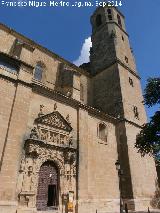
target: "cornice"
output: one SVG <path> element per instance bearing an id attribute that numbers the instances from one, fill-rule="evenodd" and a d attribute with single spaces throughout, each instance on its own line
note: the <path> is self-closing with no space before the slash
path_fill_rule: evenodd
<path id="1" fill-rule="evenodd" d="M 4 79 L 11 82 L 11 83 L 16 84 L 14 85 L 20 84 L 24 86 L 32 88 L 30 87 L 32 87 L 31 83 L 28 83 L 24 81 L 17 78 L 16 79 L 6 75 L 0 73 L 0 78 L 3 79 Z M 18 78 L 18 75 L 17 76 Z"/>
<path id="2" fill-rule="evenodd" d="M 129 37 L 129 35 L 117 22 L 113 21 L 107 22 L 109 21 L 106 22 L 101 25 L 94 31 L 92 31 L 92 33 L 91 37 L 93 37 L 96 33 L 102 29 L 103 29 L 104 26 L 110 24 L 114 24 L 118 27 Z"/>
<path id="3" fill-rule="evenodd" d="M 78 67 L 72 63 L 64 59 L 60 56 L 51 51 L 45 47 L 44 47 L 41 45 L 32 40 L 21 34 L 15 31 L 14 29 L 10 28 L 7 26 L 1 23 L 0 24 L 0 29 L 1 29 L 18 38 L 19 38 L 28 43 L 28 45 L 34 49 L 35 48 L 37 48 L 48 55 L 62 62 L 63 63 L 67 64 L 69 66 L 79 73 L 84 75 L 90 77 L 90 73 L 89 73 L 81 68 Z M 24 61 L 23 63 L 25 63 Z"/>
<path id="4" fill-rule="evenodd" d="M 113 123 L 115 123 L 117 122 L 117 118 L 111 116 L 95 108 L 88 105 L 83 104 L 80 102 L 76 100 L 66 96 L 63 94 L 57 91 L 53 90 L 42 84 L 38 84 L 35 82 L 32 83 L 32 88 L 33 92 L 35 92 L 42 95 L 46 96 L 50 98 L 56 99 L 61 102 L 64 103 L 65 103 L 77 109 L 81 108 L 89 112 L 89 113 L 102 118 L 106 120 L 108 120 Z"/>
<path id="5" fill-rule="evenodd" d="M 13 56 L 4 52 L 0 51 L 0 55 L 2 55 L 7 57 L 12 60 L 13 60 L 20 65 L 21 65 L 21 64 L 26 66 L 27 67 L 31 69 L 33 69 L 35 68 L 31 65 Z"/>
<path id="6" fill-rule="evenodd" d="M 97 71 L 95 74 L 92 74 L 92 78 L 93 77 L 99 74 L 105 70 L 109 68 L 115 64 L 118 63 L 119 64 L 129 71 L 129 72 L 140 80 L 141 79 L 140 76 L 136 73 L 137 72 L 131 69 L 123 63 L 120 59 L 116 57 L 109 65 L 102 69 Z"/>
<path id="7" fill-rule="evenodd" d="M 141 129 L 143 129 L 143 126 L 140 125 L 136 123 L 125 118 L 120 118 L 122 119 L 117 119 L 119 120 L 118 123 L 125 122 L 126 122 L 132 125 Z"/>
<path id="8" fill-rule="evenodd" d="M 96 13 L 97 13 L 97 12 L 100 8 L 104 9 L 105 8 L 115 8 L 113 9 L 117 10 L 118 14 L 119 13 L 124 19 L 125 17 L 122 13 L 118 8 L 119 7 L 114 6 L 110 6 L 106 5 L 107 6 L 102 7 L 104 6 L 97 7 L 91 17 Z"/>
<path id="9" fill-rule="evenodd" d="M 24 39 L 24 41 L 29 43 L 29 46 L 33 48 L 37 48 L 44 52 L 50 56 L 55 58 L 60 61 L 66 64 L 72 68 L 79 73 L 84 75 L 90 78 L 94 77 L 96 75 L 105 69 L 99 71 L 95 74 L 94 75 L 81 68 L 80 68 L 56 54 L 32 40 L 19 33 L 12 29 L 1 23 L 0 24 L 0 29 L 2 29 L 15 36 L 15 37 L 19 37 L 22 39 Z M 123 63 L 120 59 L 116 58 L 112 63 L 105 68 L 106 69 L 113 65 L 114 64 L 118 62 L 119 64 L 125 68 L 131 73 L 139 79 L 141 78 L 136 73 L 136 72 L 131 69 Z M 30 68 L 30 69 L 34 69 L 34 67 L 26 62 L 16 58 L 6 53 L 0 51 L 0 53 L 5 55 L 9 57 L 13 60 L 17 61 L 17 62 L 22 64 Z M 128 35 L 116 22 L 113 22 L 114 23 L 120 28 Z M 108 22 L 104 24 L 112 23 L 110 22 Z"/>
<path id="10" fill-rule="evenodd" d="M 117 26 L 129 37 L 129 35 L 118 23 L 114 21 L 109 21 L 111 22 L 106 22 L 106 24 L 115 24 Z"/>
<path id="11" fill-rule="evenodd" d="M 139 79 L 140 81 L 141 78 L 140 77 L 136 72 L 136 71 L 131 69 L 118 58 L 116 58 L 116 62 L 118 63 L 126 69 L 133 75 Z"/>
<path id="12" fill-rule="evenodd" d="M 32 83 L 27 83 L 18 79 L 14 79 L 8 76 L 3 76 L 5 75 L 0 74 L 0 78 L 6 79 L 11 82 L 15 84 L 20 84 L 28 87 L 32 89 L 32 91 L 38 93 L 38 94 L 46 96 L 52 99 L 55 99 L 61 102 L 61 103 L 65 103 L 70 106 L 75 108 L 76 109 L 82 109 L 88 111 L 88 113 L 95 116 L 103 119 L 112 123 L 117 124 L 121 122 L 126 122 L 139 128 L 142 129 L 143 127 L 134 122 L 131 121 L 125 118 L 117 118 L 110 115 L 98 109 L 82 103 L 76 100 L 66 96 L 63 94 L 55 90 L 52 90 L 42 83 L 38 81 L 33 80 Z"/>

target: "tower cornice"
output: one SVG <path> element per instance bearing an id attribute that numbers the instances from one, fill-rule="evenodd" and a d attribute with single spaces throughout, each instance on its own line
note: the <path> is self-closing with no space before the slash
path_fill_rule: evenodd
<path id="1" fill-rule="evenodd" d="M 114 21 L 109 21 L 111 22 L 106 22 L 99 27 L 99 29 L 98 29 L 94 32 L 92 32 L 92 36 L 94 36 L 97 32 L 98 31 L 104 27 L 106 25 L 111 24 L 115 24 L 117 26 L 129 37 L 129 34 L 119 25 Z"/>
<path id="2" fill-rule="evenodd" d="M 131 69 L 126 65 L 118 58 L 115 58 L 115 60 L 107 66 L 106 67 L 102 69 L 97 71 L 96 73 L 92 74 L 92 78 L 93 77 L 104 71 L 106 69 L 107 69 L 113 65 L 117 63 L 119 64 L 129 71 L 129 72 L 140 80 L 141 78 L 140 77 L 136 72 L 136 71 Z"/>

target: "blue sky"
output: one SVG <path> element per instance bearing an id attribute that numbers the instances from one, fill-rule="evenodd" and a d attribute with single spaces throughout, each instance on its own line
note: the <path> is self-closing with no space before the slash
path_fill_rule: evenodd
<path id="1" fill-rule="evenodd" d="M 0 4 L 0 21 L 19 32 L 32 39 L 68 60 L 72 62 L 76 60 L 79 56 L 84 42 L 91 34 L 90 16 L 95 9 L 95 7 L 76 8 L 66 7 L 58 7 L 54 8 L 49 7 L 37 8 L 13 8 L 3 7 Z M 146 83 L 146 79 L 151 76 L 152 77 L 158 76 L 160 72 L 160 0 L 122 0 L 123 5 L 120 9 L 124 14 L 126 18 L 126 22 L 127 30 L 130 36 L 131 45 L 133 48 L 139 73 L 142 79 L 142 87 L 144 88 Z M 152 115 L 156 108 L 147 110 L 149 115 Z M 92 0 L 93 3 L 96 0 Z"/>

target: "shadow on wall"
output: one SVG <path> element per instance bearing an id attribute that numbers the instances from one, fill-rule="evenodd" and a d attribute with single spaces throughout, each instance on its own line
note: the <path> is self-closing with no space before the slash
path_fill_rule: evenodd
<path id="1" fill-rule="evenodd" d="M 56 90 L 66 95 L 69 94 L 70 96 L 72 95 L 73 85 L 73 80 L 74 72 L 68 68 L 67 69 L 63 63 L 60 63 L 57 70 L 55 85 L 55 90 Z"/>
<path id="2" fill-rule="evenodd" d="M 127 207 L 128 210 L 134 211 L 135 209 L 134 197 L 133 192 L 132 180 L 130 166 L 129 160 L 128 147 L 126 133 L 125 125 L 122 123 L 117 126 L 116 136 L 117 134 L 117 140 L 118 156 L 118 160 L 119 158 L 122 173 L 121 178 L 121 189 L 120 189 L 123 202 L 123 205 Z"/>
<path id="3" fill-rule="evenodd" d="M 159 184 L 159 178 L 157 178 L 157 180 L 155 182 L 156 190 L 154 196 L 151 201 L 150 204 L 153 208 L 160 209 L 160 184 L 159 186 L 160 182 Z"/>

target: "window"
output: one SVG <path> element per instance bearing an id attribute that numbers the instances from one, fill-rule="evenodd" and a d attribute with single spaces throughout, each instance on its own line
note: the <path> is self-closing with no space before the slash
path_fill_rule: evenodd
<path id="1" fill-rule="evenodd" d="M 135 105 L 133 108 L 134 116 L 135 118 L 139 119 L 139 114 L 138 109 Z"/>
<path id="2" fill-rule="evenodd" d="M 128 59 L 125 55 L 125 59 L 126 63 L 128 63 Z"/>
<path id="3" fill-rule="evenodd" d="M 17 73 L 17 72 L 19 68 L 19 67 L 16 63 L 16 62 L 11 59 L 6 57 L 2 55 L 0 55 L 0 68 L 5 69 L 10 72 L 12 72 Z"/>
<path id="4" fill-rule="evenodd" d="M 112 20 L 112 13 L 111 9 L 109 9 L 107 10 L 108 14 L 108 19 L 111 20 Z"/>
<path id="5" fill-rule="evenodd" d="M 96 17 L 96 26 L 99 27 L 102 23 L 102 18 L 100 14 L 99 13 Z"/>
<path id="6" fill-rule="evenodd" d="M 124 37 L 122 35 L 122 39 L 124 42 Z"/>
<path id="7" fill-rule="evenodd" d="M 105 142 L 107 142 L 107 136 L 108 132 L 107 131 L 107 127 L 104 123 L 100 123 L 98 127 L 98 135 L 99 139 L 100 139 Z"/>
<path id="8" fill-rule="evenodd" d="M 35 79 L 41 81 L 43 76 L 44 66 L 41 65 L 43 64 L 38 63 L 35 68 L 34 77 Z"/>
<path id="9" fill-rule="evenodd" d="M 122 28 L 122 25 L 121 18 L 119 14 L 117 14 L 118 23 Z"/>
<path id="10" fill-rule="evenodd" d="M 134 87 L 133 81 L 129 76 L 129 82 L 132 87 Z"/>

